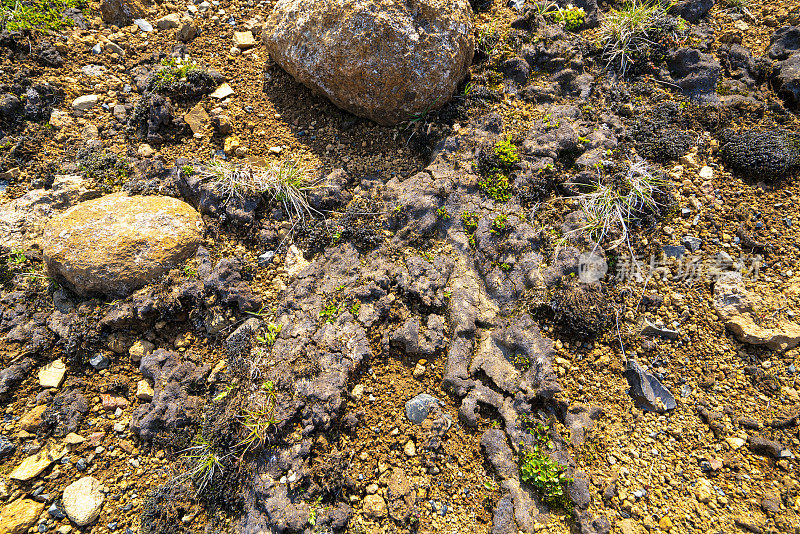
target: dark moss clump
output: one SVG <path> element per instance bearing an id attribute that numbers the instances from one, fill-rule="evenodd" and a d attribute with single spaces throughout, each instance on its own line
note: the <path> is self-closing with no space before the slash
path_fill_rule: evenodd
<path id="1" fill-rule="evenodd" d="M 77 159 L 80 171 L 84 173 L 86 177 L 93 180 L 100 185 L 105 192 L 110 192 L 116 188 L 122 186 L 128 179 L 131 169 L 127 158 L 116 153 L 104 151 L 82 149 L 77 155 Z"/>
<path id="2" fill-rule="evenodd" d="M 378 217 L 366 202 L 360 198 L 350 204 L 344 214 L 335 219 L 326 220 L 314 218 L 309 220 L 308 224 L 298 229 L 298 237 L 304 245 L 309 254 L 323 251 L 327 247 L 335 246 L 348 241 L 359 251 L 363 253 L 374 249 L 380 245 L 384 239 Z M 399 209 L 395 216 L 401 216 Z"/>
<path id="3" fill-rule="evenodd" d="M 588 338 L 593 337 L 607 329 L 614 314 L 612 309 L 599 285 L 583 283 L 575 276 L 563 276 L 560 283 L 553 289 L 548 306 L 552 312 L 554 321 L 565 334 L 579 338 Z"/>
<path id="4" fill-rule="evenodd" d="M 141 516 L 141 534 L 184 534 L 189 532 L 183 525 L 182 518 L 190 511 L 192 503 L 192 493 L 187 479 L 175 478 L 149 492 L 144 501 Z"/>
<path id="5" fill-rule="evenodd" d="M 686 153 L 695 143 L 697 136 L 695 132 L 687 129 L 689 120 L 685 118 L 683 109 L 676 102 L 669 102 L 655 108 L 650 115 L 638 120 L 631 129 L 629 133 L 635 144 L 637 152 L 645 158 L 657 161 L 667 161 L 676 159 Z"/>
<path id="6" fill-rule="evenodd" d="M 223 81 L 223 77 L 214 71 L 208 71 L 199 67 L 193 61 L 171 58 L 163 62 L 147 79 L 145 92 L 160 94 L 174 99 L 185 100 L 196 99 L 214 91 L 217 86 Z"/>
<path id="7" fill-rule="evenodd" d="M 765 130 L 757 129 L 735 131 L 731 130 L 724 130 L 720 136 L 721 143 L 720 152 L 724 163 L 736 171 L 754 178 L 779 178 L 786 175 L 800 167 L 800 134 L 782 129 Z"/>

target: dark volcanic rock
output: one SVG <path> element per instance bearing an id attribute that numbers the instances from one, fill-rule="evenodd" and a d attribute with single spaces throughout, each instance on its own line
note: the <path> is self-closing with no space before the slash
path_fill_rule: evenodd
<path id="1" fill-rule="evenodd" d="M 46 40 L 43 40 L 38 43 L 34 49 L 34 53 L 41 64 L 51 67 L 60 67 L 63 65 L 64 61 L 60 54 L 50 42 Z"/>
<path id="2" fill-rule="evenodd" d="M 633 360 L 629 360 L 626 367 L 625 375 L 630 387 L 629 393 L 634 400 L 638 408 L 645 410 L 654 411 L 662 413 L 668 410 L 674 409 L 677 405 L 673 396 L 655 377 L 645 371 L 638 363 Z"/>
<path id="3" fill-rule="evenodd" d="M 27 375 L 34 365 L 34 361 L 28 357 L 19 362 L 11 365 L 0 372 L 0 398 L 4 398 L 15 390 L 16 388 Z"/>
<path id="4" fill-rule="evenodd" d="M 788 105 L 796 109 L 800 107 L 800 53 L 797 53 L 781 63 L 775 81 L 776 88 L 778 95 L 786 101 Z"/>
<path id="5" fill-rule="evenodd" d="M 715 0 L 681 0 L 673 4 L 670 13 L 680 17 L 689 22 L 696 23 L 713 7 Z"/>
<path id="6" fill-rule="evenodd" d="M 206 377 L 210 371 L 210 366 L 198 366 L 182 359 L 180 354 L 162 349 L 158 349 L 142 358 L 139 368 L 143 376 L 152 380 L 154 384 L 154 393 L 152 402 L 138 406 L 131 415 L 130 430 L 145 442 L 159 438 L 168 440 L 171 434 L 188 428 L 196 421 L 202 401 L 197 395 L 202 392 Z"/>
<path id="7" fill-rule="evenodd" d="M 782 61 L 787 59 L 792 55 L 800 51 L 800 27 L 796 26 L 784 26 L 775 31 L 770 40 L 771 44 L 767 51 L 768 56 L 772 59 Z"/>
<path id="8" fill-rule="evenodd" d="M 704 54 L 695 49 L 682 48 L 675 51 L 669 57 L 667 63 L 672 80 L 683 92 L 687 96 L 696 101 L 707 103 L 717 101 L 716 89 L 719 78 L 721 66 L 714 57 L 708 54 Z"/>
<path id="9" fill-rule="evenodd" d="M 88 401 L 83 394 L 76 390 L 67 390 L 56 396 L 43 414 L 42 419 L 44 424 L 53 435 L 57 437 L 61 437 L 67 434 L 78 430 L 85 414 L 89 411 Z"/>
<path id="10" fill-rule="evenodd" d="M 7 122 L 13 122 L 21 118 L 23 111 L 23 105 L 19 98 L 12 94 L 6 94 L 1 96 L 0 97 L 0 119 L 1 119 Z"/>
<path id="11" fill-rule="evenodd" d="M 775 458 L 780 458 L 789 455 L 790 451 L 779 442 L 756 436 L 751 436 L 748 440 L 748 446 L 754 453 Z"/>
<path id="12" fill-rule="evenodd" d="M 130 120 L 131 125 L 135 127 L 138 135 L 142 138 L 146 139 L 148 143 L 155 144 L 160 144 L 164 142 L 168 139 L 168 129 L 172 126 L 175 121 L 172 107 L 167 98 L 161 95 L 149 93 L 145 93 L 137 102 Z"/>

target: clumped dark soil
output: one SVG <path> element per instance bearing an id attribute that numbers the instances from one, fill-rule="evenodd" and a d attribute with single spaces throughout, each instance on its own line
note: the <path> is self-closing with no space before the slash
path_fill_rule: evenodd
<path id="1" fill-rule="evenodd" d="M 0 433 L 0 527 L 11 529 L 5 510 L 21 504 L 37 509 L 36 519 L 18 531 L 177 534 L 196 532 L 582 532 L 800 532 L 798 347 L 800 302 L 798 80 L 800 3 L 684 0 L 653 20 L 626 68 L 602 43 L 610 18 L 627 8 L 620 2 L 559 2 L 560 9 L 523 2 L 472 1 L 476 54 L 467 76 L 448 103 L 394 127 L 379 126 L 343 111 L 297 83 L 271 60 L 262 46 L 232 51 L 234 30 L 258 33 L 274 3 L 233 2 L 149 5 L 141 13 L 155 31 L 103 23 L 99 4 L 61 5 L 47 32 L 25 29 L 0 32 L 0 397 L 5 403 Z M 48 271 L 40 240 L 44 222 L 81 201 L 120 191 L 180 198 L 201 212 L 205 232 L 196 254 L 124 299 L 82 298 Z M 219 180 L 219 168 L 242 173 L 271 166 L 302 172 L 307 210 L 294 211 L 285 194 L 263 194 Z M 104 500 L 97 520 L 80 528 L 63 513 L 66 486 L 87 475 L 99 480 Z M 27 481 L 12 472 L 42 450 L 64 452 Z M 55 362 L 65 368 L 56 388 L 39 384 Z M 665 388 L 676 407 L 648 395 Z M 631 167 L 644 169 L 645 180 L 631 182 Z M 177 13 L 179 27 L 157 21 Z M 74 99 L 95 95 L 84 110 Z"/>

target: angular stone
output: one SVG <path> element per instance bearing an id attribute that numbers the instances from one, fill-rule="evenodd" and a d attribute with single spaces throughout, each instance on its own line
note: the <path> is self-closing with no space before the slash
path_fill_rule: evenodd
<path id="1" fill-rule="evenodd" d="M 266 21 L 263 32 L 265 44 L 272 58 L 299 82 L 327 96 L 336 106 L 384 125 L 392 125 L 446 104 L 469 69 L 475 48 L 472 26 L 472 10 L 467 0 L 420 0 L 410 3 L 399 0 L 383 0 L 379 2 L 364 0 L 323 0 L 309 3 L 303 0 L 279 0 Z"/>
<path id="2" fill-rule="evenodd" d="M 677 406 L 674 398 L 670 392 L 652 375 L 646 372 L 638 363 L 633 360 L 629 360 L 626 368 L 625 375 L 630 387 L 629 393 L 634 400 L 637 407 L 644 410 L 655 411 L 661 413 L 673 409 Z"/>
<path id="3" fill-rule="evenodd" d="M 42 421 L 41 417 L 47 407 L 46 405 L 40 405 L 27 412 L 19 421 L 19 427 L 24 430 L 30 432 L 36 432 L 41 424 Z"/>
<path id="4" fill-rule="evenodd" d="M 385 500 L 379 495 L 375 494 L 373 495 L 368 495 L 364 498 L 363 505 L 363 512 L 368 518 L 379 519 L 386 517 L 387 513 L 387 508 Z"/>
<path id="5" fill-rule="evenodd" d="M 44 504 L 26 499 L 19 499 L 2 507 L 0 511 L 0 532 L 4 534 L 25 534 L 36 522 L 44 508 Z"/>
<path id="6" fill-rule="evenodd" d="M 88 476 L 80 479 L 65 488 L 62 496 L 64 510 L 71 521 L 80 526 L 85 526 L 95 521 L 99 516 L 104 500 L 104 496 L 100 490 L 101 484 L 96 478 Z"/>
<path id="7" fill-rule="evenodd" d="M 746 442 L 744 439 L 736 437 L 729 437 L 725 439 L 726 443 L 733 449 L 736 450 L 742 447 Z"/>
<path id="8" fill-rule="evenodd" d="M 40 451 L 39 453 L 25 458 L 9 476 L 12 480 L 25 481 L 33 479 L 43 472 L 49 465 L 63 456 L 63 452 L 57 453 L 53 453 L 49 451 Z"/>
<path id="9" fill-rule="evenodd" d="M 190 127 L 194 134 L 200 134 L 204 132 L 205 127 L 209 120 L 209 117 L 202 105 L 199 101 L 189 112 L 184 115 L 184 120 Z"/>
<path id="10" fill-rule="evenodd" d="M 78 204 L 51 221 L 45 226 L 42 242 L 43 255 L 50 274 L 79 294 L 84 296 L 100 294 L 116 297 L 124 297 L 180 264 L 194 253 L 202 238 L 202 224 L 200 216 L 191 206 L 177 199 L 157 196 L 139 196 L 129 197 L 121 192 Z"/>
<path id="11" fill-rule="evenodd" d="M 712 485 L 707 479 L 700 479 L 696 484 L 694 492 L 696 497 L 699 502 L 706 504 L 716 499 L 716 495 Z"/>
<path id="12" fill-rule="evenodd" d="M 153 396 L 154 392 L 153 386 L 150 381 L 146 379 L 142 379 L 137 382 L 137 387 L 136 396 L 139 400 L 144 402 L 148 402 L 152 401 Z"/>
<path id="13" fill-rule="evenodd" d="M 59 130 L 70 125 L 72 122 L 72 118 L 65 112 L 58 110 L 53 110 L 49 119 L 49 123 L 55 130 Z"/>
<path id="14" fill-rule="evenodd" d="M 63 440 L 65 444 L 75 446 L 84 443 L 86 439 L 79 435 L 75 433 L 69 433 Z"/>
<path id="15" fill-rule="evenodd" d="M 103 21 L 109 24 L 114 24 L 121 27 L 131 24 L 134 20 L 145 16 L 146 4 L 138 0 L 101 0 L 100 5 L 101 14 Z"/>
<path id="16" fill-rule="evenodd" d="M 192 20 L 188 19 L 183 19 L 177 35 L 177 39 L 182 42 L 186 42 L 190 41 L 196 37 L 197 33 L 197 29 Z"/>
<path id="17" fill-rule="evenodd" d="M 432 406 L 438 404 L 440 401 L 431 395 L 423 393 L 416 396 L 408 401 L 405 406 L 405 413 L 407 418 L 413 423 L 420 424 L 427 418 Z"/>
<path id="18" fill-rule="evenodd" d="M 60 387 L 66 373 L 66 366 L 62 360 L 58 359 L 48 364 L 39 371 L 38 376 L 40 386 L 46 388 L 56 388 Z"/>
<path id="19" fill-rule="evenodd" d="M 232 155 L 241 144 L 239 137 L 235 135 L 229 135 L 224 141 L 224 151 L 226 155 Z"/>
<path id="20" fill-rule="evenodd" d="M 222 83 L 216 90 L 210 94 L 210 97 L 221 100 L 230 96 L 234 94 L 234 90 L 230 86 L 228 83 Z"/>
<path id="21" fill-rule="evenodd" d="M 145 356 L 153 351 L 155 347 L 152 343 L 146 340 L 139 340 L 132 345 L 129 350 L 129 355 L 132 362 L 139 362 Z"/>
<path id="22" fill-rule="evenodd" d="M 166 30 L 171 29 L 178 28 L 180 24 L 180 17 L 177 13 L 173 13 L 162 17 L 156 20 L 156 27 L 161 30 Z"/>
<path id="23" fill-rule="evenodd" d="M 251 48 L 255 46 L 256 42 L 251 31 L 245 31 L 243 32 L 235 32 L 233 37 L 234 41 L 234 46 L 242 50 L 246 50 Z"/>

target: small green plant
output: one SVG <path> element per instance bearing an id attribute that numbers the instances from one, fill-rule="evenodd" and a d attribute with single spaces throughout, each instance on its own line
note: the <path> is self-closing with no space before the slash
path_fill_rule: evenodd
<path id="1" fill-rule="evenodd" d="M 62 16 L 65 10 L 76 8 L 82 9 L 88 15 L 84 2 L 79 0 L 1 0 L 0 5 L 0 29 L 11 31 L 17 31 L 32 30 L 40 32 L 55 31 L 74 25 L 74 20 Z"/>
<path id="2" fill-rule="evenodd" d="M 25 254 L 23 249 L 12 249 L 10 257 L 8 263 L 13 266 L 17 266 L 21 265 L 27 261 Z"/>
<path id="3" fill-rule="evenodd" d="M 244 313 L 258 317 L 264 317 L 266 316 L 268 311 L 266 307 L 266 305 L 262 305 L 258 310 L 254 312 L 252 311 L 245 311 Z"/>
<path id="4" fill-rule="evenodd" d="M 257 337 L 257 341 L 267 346 L 273 346 L 276 340 L 278 335 L 282 329 L 282 325 L 270 322 L 267 326 L 267 331 L 263 334 L 265 335 Z"/>
<path id="5" fill-rule="evenodd" d="M 505 138 L 497 142 L 494 147 L 494 153 L 500 163 L 501 166 L 508 168 L 519 162 L 519 157 L 517 148 L 513 143 L 511 134 L 508 134 Z"/>
<path id="6" fill-rule="evenodd" d="M 192 466 L 190 472 L 191 476 L 195 483 L 198 495 L 204 492 L 213 482 L 214 478 L 218 473 L 222 474 L 224 470 L 222 462 L 229 455 L 224 455 L 220 456 L 214 449 L 211 443 L 202 435 L 198 435 L 194 440 L 193 445 L 185 450 L 186 454 L 185 458 L 189 461 Z"/>
<path id="7" fill-rule="evenodd" d="M 450 216 L 446 208 L 447 207 L 441 207 L 437 209 L 437 215 L 440 219 L 445 220 L 450 219 Z"/>
<path id="8" fill-rule="evenodd" d="M 560 125 L 560 121 L 557 120 L 553 121 L 552 119 L 552 115 L 548 113 L 548 114 L 545 115 L 543 119 L 543 123 L 546 129 L 557 129 Z"/>
<path id="9" fill-rule="evenodd" d="M 266 445 L 269 439 L 270 433 L 276 427 L 279 422 L 276 418 L 277 396 L 273 381 L 266 381 L 262 384 L 261 389 L 265 398 L 259 406 L 253 410 L 245 410 L 241 417 L 243 426 L 245 430 L 245 437 L 236 446 L 243 449 L 243 455 L 251 450 L 260 450 Z"/>
<path id="10" fill-rule="evenodd" d="M 440 96 L 436 101 L 429 105 L 423 110 L 419 112 L 414 114 L 408 119 L 406 127 L 410 127 L 414 124 L 424 122 L 427 118 L 429 113 L 434 109 L 435 109 L 442 100 Z"/>
<path id="11" fill-rule="evenodd" d="M 162 92 L 169 89 L 179 82 L 185 79 L 190 72 L 198 70 L 196 62 L 188 58 L 167 58 L 161 61 L 161 68 L 154 72 L 148 82 L 148 90 L 155 92 Z"/>
<path id="12" fill-rule="evenodd" d="M 723 11 L 735 13 L 740 13 L 754 21 L 757 19 L 753 14 L 752 9 L 755 0 L 722 0 L 721 4 L 724 7 Z"/>
<path id="13" fill-rule="evenodd" d="M 197 276 L 197 269 L 189 265 L 185 265 L 183 270 L 186 277 L 189 278 L 193 278 Z"/>
<path id="14" fill-rule="evenodd" d="M 476 239 L 474 235 L 469 235 L 468 239 L 468 243 L 470 247 L 474 249 L 478 247 L 477 246 Z"/>
<path id="15" fill-rule="evenodd" d="M 490 174 L 486 177 L 478 181 L 478 187 L 488 197 L 498 202 L 505 202 L 509 200 L 511 195 L 511 185 L 509 181 L 509 177 L 505 174 L 500 172 L 496 172 Z"/>
<path id="16" fill-rule="evenodd" d="M 499 264 L 499 268 L 504 272 L 510 272 L 512 269 L 512 265 L 506 262 L 503 262 Z"/>
<path id="17" fill-rule="evenodd" d="M 326 304 L 320 312 L 320 317 L 324 319 L 327 323 L 334 323 L 340 312 L 340 309 L 337 303 L 333 301 Z"/>
<path id="18" fill-rule="evenodd" d="M 505 213 L 497 216 L 493 219 L 490 231 L 493 235 L 500 235 L 504 233 L 508 230 L 508 217 Z"/>
<path id="19" fill-rule="evenodd" d="M 491 25 L 485 26 L 479 29 L 476 38 L 476 49 L 487 56 L 491 56 L 500 41 L 500 38 L 496 23 L 492 23 Z"/>
<path id="20" fill-rule="evenodd" d="M 584 20 L 586 13 L 583 8 L 573 7 L 568 7 L 566 8 L 560 8 L 549 13 L 548 16 L 553 21 L 563 24 L 566 31 L 575 31 L 579 29 L 583 26 Z"/>
<path id="21" fill-rule="evenodd" d="M 658 0 L 630 0 L 619 10 L 611 9 L 601 18 L 599 32 L 599 43 L 603 50 L 603 57 L 607 64 L 618 69 L 620 75 L 624 77 L 631 66 L 637 59 L 645 55 L 654 42 L 655 34 L 667 15 L 667 8 Z"/>
<path id="22" fill-rule="evenodd" d="M 521 455 L 519 464 L 520 474 L 520 480 L 532 486 L 539 494 L 543 501 L 552 506 L 558 506 L 566 510 L 571 510 L 572 506 L 568 496 L 568 487 L 574 481 L 566 476 L 564 467 L 546 453 L 554 447 L 548 436 L 549 427 L 539 423 L 529 431 L 534 438 L 534 443 L 531 450 Z"/>
<path id="23" fill-rule="evenodd" d="M 356 318 L 358 314 L 361 306 L 361 302 L 360 301 L 356 301 L 351 304 L 350 309 L 350 313 Z"/>
<path id="24" fill-rule="evenodd" d="M 603 167 L 597 167 L 602 179 L 592 185 L 592 191 L 574 197 L 580 204 L 588 221 L 585 226 L 575 231 L 588 231 L 595 242 L 600 242 L 612 230 L 620 235 L 606 250 L 612 250 L 623 243 L 627 243 L 632 255 L 629 237 L 630 228 L 649 213 L 658 212 L 660 205 L 657 199 L 665 182 L 652 172 L 645 160 L 641 159 L 629 164 L 626 172 L 613 180 L 603 181 Z"/>
<path id="25" fill-rule="evenodd" d="M 181 167 L 181 171 L 182 175 L 187 176 L 191 176 L 193 175 L 195 171 L 193 167 L 193 166 L 186 164 L 188 165 L 184 165 Z"/>
<path id="26" fill-rule="evenodd" d="M 463 227 L 467 233 L 473 233 L 477 229 L 478 225 L 478 216 L 475 212 L 464 211 L 461 215 L 461 221 Z"/>
<path id="27" fill-rule="evenodd" d="M 312 527 L 316 526 L 317 518 L 316 512 L 318 508 L 320 508 L 322 500 L 321 496 L 318 496 L 315 500 L 309 507 L 308 522 Z"/>
<path id="28" fill-rule="evenodd" d="M 587 145 L 591 142 L 590 141 L 588 138 L 582 136 L 578 136 L 578 141 L 580 144 Z M 549 164 L 547 165 L 551 165 L 553 164 Z"/>
<path id="29" fill-rule="evenodd" d="M 87 178 L 92 180 L 99 184 L 104 191 L 108 192 L 112 191 L 115 187 L 123 185 L 127 180 L 129 176 L 131 168 L 127 158 L 114 152 L 89 150 L 91 151 L 83 151 L 78 154 L 79 168 Z"/>
<path id="30" fill-rule="evenodd" d="M 512 358 L 512 363 L 519 368 L 524 371 L 530 368 L 531 363 L 529 357 L 519 353 L 515 353 Z"/>
<path id="31" fill-rule="evenodd" d="M 202 170 L 194 170 L 199 174 L 214 178 L 213 186 L 228 201 L 233 198 L 255 197 L 266 195 L 283 206 L 285 212 L 294 219 L 304 220 L 316 212 L 308 203 L 306 193 L 316 186 L 310 178 L 311 170 L 299 162 L 288 160 L 266 167 L 258 167 L 247 165 L 239 166 L 216 159 Z"/>
<path id="32" fill-rule="evenodd" d="M 235 378 L 231 383 L 227 385 L 225 389 L 214 397 L 212 401 L 217 402 L 221 401 L 224 399 L 236 388 L 237 384 L 237 380 Z"/>

